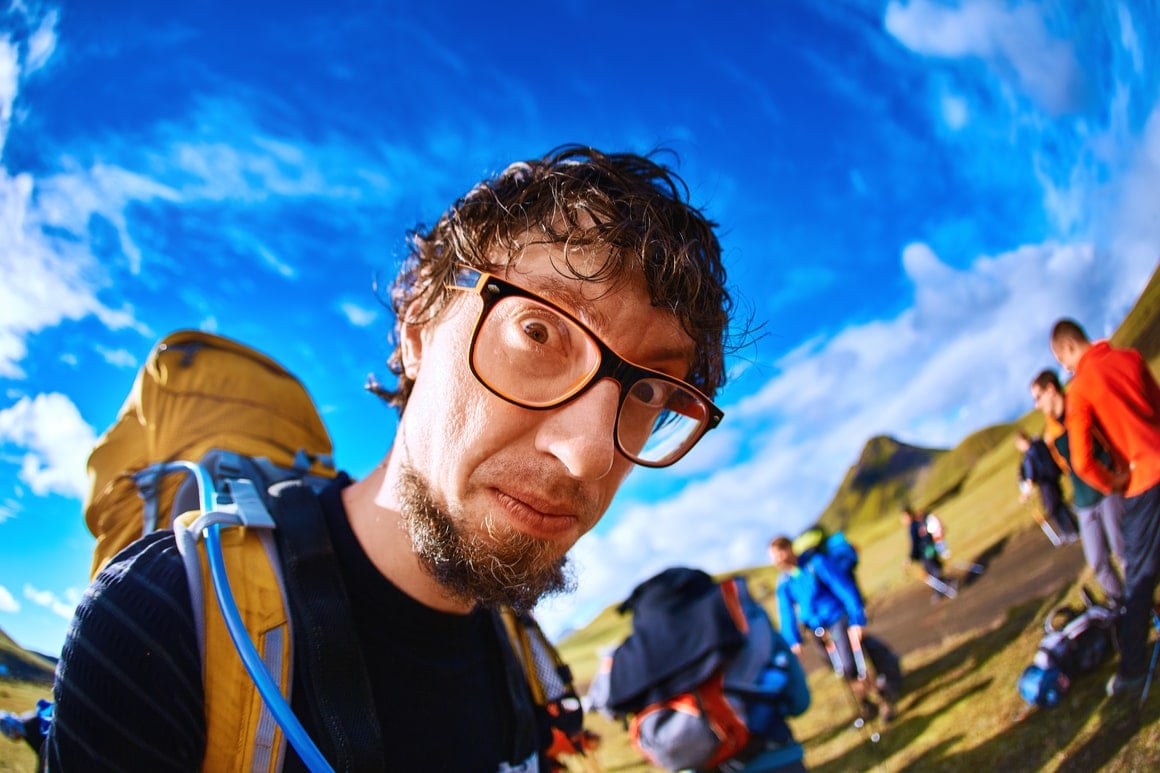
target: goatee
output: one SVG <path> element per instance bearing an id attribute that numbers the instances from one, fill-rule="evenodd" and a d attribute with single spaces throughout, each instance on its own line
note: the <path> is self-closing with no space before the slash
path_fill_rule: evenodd
<path id="1" fill-rule="evenodd" d="M 536 539 L 508 526 L 486 519 L 476 531 L 468 532 L 463 528 L 468 516 L 456 519 L 434 499 L 427 481 L 408 464 L 401 472 L 398 493 L 403 526 L 424 569 L 447 591 L 459 600 L 486 606 L 509 605 L 520 611 L 530 611 L 541 598 L 574 590 L 574 581 L 568 569 L 567 556 L 554 556 L 553 545 L 548 541 Z"/>

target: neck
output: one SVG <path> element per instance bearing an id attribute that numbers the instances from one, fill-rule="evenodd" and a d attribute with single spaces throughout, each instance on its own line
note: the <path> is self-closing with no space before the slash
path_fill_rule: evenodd
<path id="1" fill-rule="evenodd" d="M 421 603 L 438 611 L 461 614 L 471 611 L 474 605 L 449 597 L 424 568 L 415 553 L 397 504 L 394 472 L 398 472 L 390 454 L 365 478 L 354 483 L 343 490 L 342 497 L 351 527 L 362 549 L 379 572 L 399 589 Z"/>

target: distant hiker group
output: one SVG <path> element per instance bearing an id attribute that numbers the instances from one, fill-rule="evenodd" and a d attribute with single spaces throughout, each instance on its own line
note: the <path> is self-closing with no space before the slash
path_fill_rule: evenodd
<path id="1" fill-rule="evenodd" d="M 1112 631 L 1121 656 L 1117 672 L 1105 685 L 1109 697 L 1143 698 L 1156 661 L 1148 663 L 1146 644 L 1160 564 L 1160 387 L 1144 358 L 1136 350 L 1116 347 L 1105 341 L 1092 342 L 1076 321 L 1062 318 L 1052 327 L 1049 342 L 1052 355 L 1073 376 L 1065 388 L 1055 369 L 1043 369 L 1030 382 L 1030 394 L 1045 423 L 1042 437 L 1036 439 L 1019 429 L 1015 441 L 1022 455 L 1019 475 L 1024 501 L 1033 483 L 1039 489 L 1044 513 L 1056 526 L 1041 518 L 1043 529 L 1056 547 L 1081 539 L 1085 560 L 1103 592 L 1101 611 L 1091 608 L 1095 602 L 1088 598 L 1089 610 L 1070 623 L 1070 638 L 1048 627 L 1051 641 L 1079 641 L 1076 631 L 1088 631 L 1087 620 L 1099 619 L 1098 629 Z M 1051 701 L 1067 686 L 1067 667 L 1030 667 L 1020 687 L 1031 702 Z M 1065 501 L 1060 482 L 1065 475 L 1071 486 L 1072 507 Z M 1100 648 L 1100 654 L 1109 654 L 1112 648 Z M 1057 672 L 1064 681 L 1055 682 Z"/>

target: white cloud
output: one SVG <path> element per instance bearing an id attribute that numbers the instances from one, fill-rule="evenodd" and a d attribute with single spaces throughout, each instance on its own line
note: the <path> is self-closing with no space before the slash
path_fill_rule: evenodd
<path id="1" fill-rule="evenodd" d="M 345 301 L 339 304 L 339 308 L 342 313 L 352 325 L 362 328 L 367 327 L 375 322 L 378 318 L 378 314 L 377 310 L 367 308 L 353 302 Z"/>
<path id="2" fill-rule="evenodd" d="M 59 20 L 59 12 L 54 9 L 49 11 L 41 21 L 39 27 L 28 37 L 25 69 L 26 73 L 32 73 L 44 67 L 51 57 L 55 50 L 57 41 L 56 26 Z"/>
<path id="3" fill-rule="evenodd" d="M 15 613 L 20 611 L 21 607 L 20 603 L 16 600 L 8 589 L 0 584 L 0 612 L 9 613 Z"/>
<path id="4" fill-rule="evenodd" d="M 23 397 L 12 406 L 0 411 L 0 442 L 7 442 L 25 448 L 19 476 L 37 496 L 51 493 L 80 498 L 87 487 L 86 462 L 96 438 L 95 432 L 82 418 L 76 407 L 68 397 L 60 393 L 38 394 L 35 398 Z"/>
<path id="5" fill-rule="evenodd" d="M 967 101 L 960 96 L 947 93 L 942 95 L 941 104 L 941 114 L 945 125 L 949 128 L 956 131 L 962 129 L 967 123 L 969 119 L 969 109 Z"/>
<path id="6" fill-rule="evenodd" d="M 66 320 L 78 320 L 93 314 L 109 328 L 141 327 L 133 318 L 132 310 L 110 308 L 98 299 L 98 293 L 108 282 L 105 272 L 89 252 L 83 238 L 94 214 L 104 214 L 119 232 L 125 253 L 132 258 L 136 250 L 128 238 L 122 213 L 125 200 L 109 194 L 119 187 L 132 187 L 110 182 L 124 176 L 116 169 L 97 166 L 85 175 L 87 182 L 72 174 L 56 175 L 35 183 L 29 174 L 11 175 L 0 166 L 0 378 L 24 378 L 21 362 L 27 354 L 27 337 Z M 20 50 L 10 40 L 0 38 L 0 151 L 4 147 L 21 78 L 28 72 L 43 67 L 55 47 L 55 14 L 48 14 L 28 40 L 22 69 Z"/>
<path id="7" fill-rule="evenodd" d="M 138 367 L 138 361 L 136 356 L 127 350 L 123 349 L 113 349 L 105 346 L 97 345 L 95 349 L 107 363 L 119 368 L 132 369 Z"/>
<path id="8" fill-rule="evenodd" d="M 20 502 L 12 498 L 7 498 L 2 502 L 0 502 L 0 524 L 9 519 L 16 517 L 22 509 Z"/>
<path id="9" fill-rule="evenodd" d="M 1013 80 L 1016 87 L 1052 113 L 1063 113 L 1079 107 L 1084 99 L 1085 82 L 1071 43 L 1052 35 L 1047 28 L 1038 6 L 1034 4 L 1011 5 L 993 0 L 967 0 L 955 8 L 929 0 L 914 0 L 908 3 L 892 0 L 886 8 L 884 23 L 886 30 L 905 46 L 922 55 L 952 59 L 976 57 L 986 62 L 1000 78 Z"/>
<path id="10" fill-rule="evenodd" d="M 54 614 L 66 620 L 72 620 L 83 592 L 75 588 L 70 588 L 65 591 L 63 599 L 51 591 L 38 589 L 30 584 L 25 584 L 23 592 L 24 597 L 33 603 L 48 609 Z"/>
<path id="11" fill-rule="evenodd" d="M 297 272 L 295 268 L 282 260 L 268 248 L 263 245 L 257 245 L 256 249 L 257 253 L 263 264 L 281 276 L 288 279 L 293 279 L 297 276 Z"/>

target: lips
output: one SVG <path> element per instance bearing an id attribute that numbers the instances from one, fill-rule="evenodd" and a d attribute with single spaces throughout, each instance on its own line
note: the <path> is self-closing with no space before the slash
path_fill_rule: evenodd
<path id="1" fill-rule="evenodd" d="M 544 500 L 532 494 L 494 489 L 495 497 L 502 509 L 519 530 L 533 537 L 544 539 L 558 538 L 575 531 L 579 519 L 573 508 L 566 504 Z"/>

